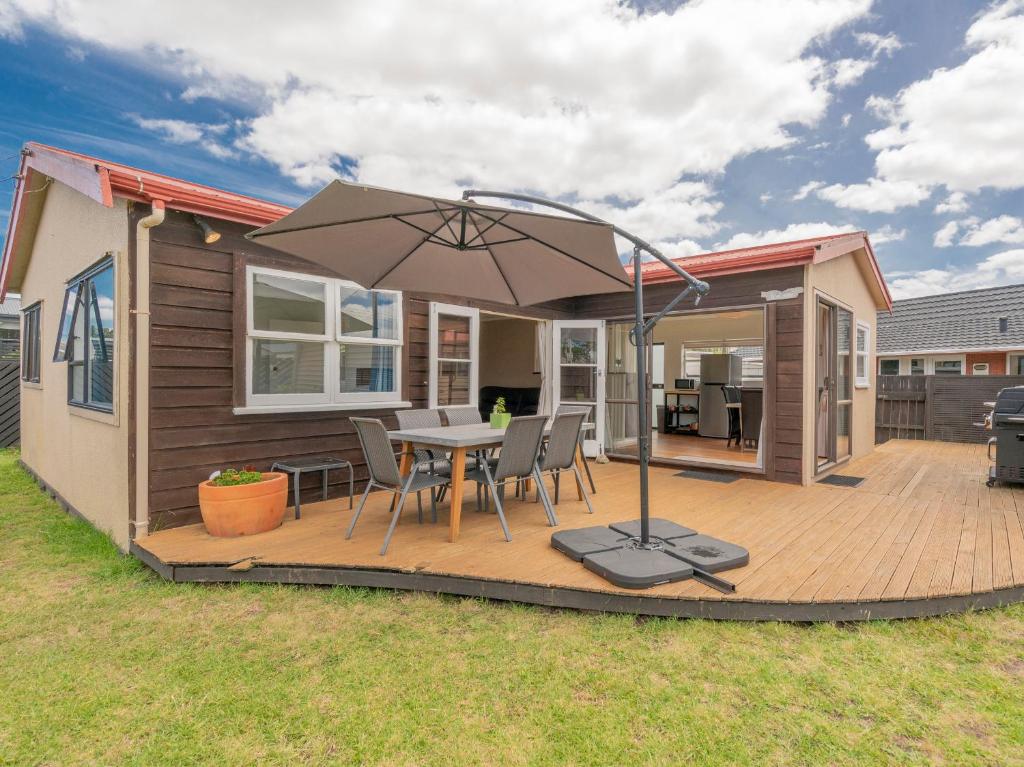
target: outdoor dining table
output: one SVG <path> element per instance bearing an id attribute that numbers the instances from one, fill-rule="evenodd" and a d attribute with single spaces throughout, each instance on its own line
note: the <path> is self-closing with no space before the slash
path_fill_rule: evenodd
<path id="1" fill-rule="evenodd" d="M 392 430 L 387 433 L 391 441 L 401 441 L 403 445 L 400 469 L 402 475 L 407 477 L 413 462 L 412 452 L 415 446 L 451 452 L 452 475 L 449 540 L 454 543 L 459 537 L 466 453 L 497 448 L 503 444 L 506 428 L 492 428 L 489 423 L 467 425 Z M 581 426 L 581 432 L 595 428 L 595 423 L 584 422 Z M 583 455 L 578 447 L 576 460 L 582 470 Z M 550 419 L 545 428 L 545 437 L 550 434 L 551 424 Z M 582 501 L 582 488 L 576 488 Z"/>

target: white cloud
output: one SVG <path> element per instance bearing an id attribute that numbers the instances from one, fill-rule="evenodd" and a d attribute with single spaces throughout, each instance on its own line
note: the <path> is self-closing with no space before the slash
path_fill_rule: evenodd
<path id="1" fill-rule="evenodd" d="M 909 181 L 893 181 L 876 178 L 871 178 L 865 183 L 845 185 L 841 184 L 834 184 L 817 189 L 815 193 L 819 198 L 829 201 L 842 208 L 874 212 L 892 213 L 901 208 L 916 205 L 930 196 L 931 192 L 928 188 Z"/>
<path id="2" fill-rule="evenodd" d="M 956 221 L 949 221 L 934 234 L 933 243 L 936 248 L 944 248 L 952 246 L 955 237 L 959 230 L 959 223 Z"/>
<path id="3" fill-rule="evenodd" d="M 887 282 L 894 299 L 898 299 L 1014 284 L 1024 283 L 1024 249 L 1015 249 L 995 254 L 968 268 L 951 266 L 941 269 L 929 269 L 916 272 L 900 272 L 887 275 Z"/>
<path id="4" fill-rule="evenodd" d="M 835 86 L 840 89 L 853 85 L 860 81 L 864 75 L 875 65 L 875 61 L 868 59 L 860 59 L 844 58 L 831 63 L 831 79 Z"/>
<path id="5" fill-rule="evenodd" d="M 763 204 L 767 203 L 773 199 L 773 194 L 769 192 L 765 192 L 759 195 L 759 201 Z"/>
<path id="6" fill-rule="evenodd" d="M 843 128 L 848 127 L 851 121 L 852 117 L 852 113 L 844 113 L 841 118 L 841 124 Z"/>
<path id="7" fill-rule="evenodd" d="M 935 206 L 934 213 L 938 215 L 953 213 L 961 213 L 966 212 L 969 208 L 965 193 L 961 192 L 953 192 L 948 195 L 946 199 Z"/>
<path id="8" fill-rule="evenodd" d="M 1020 218 L 1008 215 L 1002 215 L 982 222 L 973 219 L 963 222 L 968 225 L 964 234 L 959 241 L 961 245 L 978 247 L 994 243 L 1024 244 L 1024 221 Z"/>
<path id="9" fill-rule="evenodd" d="M 861 32 L 854 35 L 855 39 L 862 45 L 870 49 L 872 56 L 877 58 L 882 55 L 889 57 L 902 48 L 903 44 L 895 33 L 885 35 L 869 32 Z"/>
<path id="10" fill-rule="evenodd" d="M 1024 188 L 1024 139 L 1024 99 L 1010 95 L 1024 92 L 1024 1 L 1004 0 L 977 18 L 966 33 L 966 47 L 974 53 L 958 67 L 936 69 L 928 78 L 915 82 L 899 93 L 887 118 L 890 125 L 867 136 L 868 145 L 877 151 L 876 174 L 882 178 L 925 186 L 945 185 L 950 191 L 974 192 L 984 187 L 1011 189 Z"/>
<path id="11" fill-rule="evenodd" d="M 726 241 L 716 244 L 716 250 L 726 250 L 799 240 L 825 235 L 856 231 L 856 227 L 845 224 L 838 225 L 822 222 L 793 223 L 782 229 L 765 230 L 752 233 L 739 233 L 734 235 Z"/>
<path id="12" fill-rule="evenodd" d="M 224 124 L 203 124 L 174 119 L 145 118 L 135 114 L 128 114 L 128 118 L 141 128 L 154 133 L 171 144 L 196 144 L 215 157 L 222 159 L 236 156 L 236 152 L 218 142 L 212 137 L 224 134 L 228 126 Z"/>
<path id="13" fill-rule="evenodd" d="M 870 240 L 873 245 L 880 245 L 886 243 L 905 240 L 907 233 L 907 228 L 897 230 L 890 225 L 886 225 L 870 233 Z"/>
<path id="14" fill-rule="evenodd" d="M 523 189 L 572 200 L 669 199 L 681 177 L 718 175 L 737 156 L 793 144 L 791 126 L 813 127 L 824 117 L 834 92 L 830 64 L 817 51 L 838 29 L 868 14 L 871 0 L 791 0 L 776 10 L 759 0 L 723 0 L 687 3 L 671 12 L 643 13 L 611 0 L 533 0 L 512 4 L 498 0 L 456 4 L 377 1 L 304 3 L 300 12 L 281 4 L 253 3 L 241 15 L 231 5 L 185 0 L 174 3 L 139 0 L 127 14 L 120 4 L 14 0 L 13 23 L 27 21 L 84 44 L 145 56 L 146 63 L 181 78 L 184 98 L 247 98 L 258 116 L 242 128 L 238 147 L 264 158 L 301 183 L 312 187 L 336 176 L 343 162 L 357 180 L 429 193 L 456 194 L 468 184 Z"/>
<path id="15" fill-rule="evenodd" d="M 798 201 L 807 198 L 809 194 L 824 186 L 824 182 L 818 181 L 809 181 L 800 187 L 798 191 L 792 196 L 791 200 Z"/>

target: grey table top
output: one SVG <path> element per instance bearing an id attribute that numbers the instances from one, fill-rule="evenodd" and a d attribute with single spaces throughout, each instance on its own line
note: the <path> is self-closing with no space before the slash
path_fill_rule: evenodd
<path id="1" fill-rule="evenodd" d="M 492 446 L 500 446 L 503 442 L 506 430 L 491 428 L 489 423 L 436 427 L 404 430 L 400 429 L 389 431 L 388 435 L 391 440 L 414 443 L 420 445 L 453 448 Z M 595 428 L 595 423 L 583 422 L 581 431 Z M 550 431 L 550 420 L 545 429 L 546 436 Z"/>

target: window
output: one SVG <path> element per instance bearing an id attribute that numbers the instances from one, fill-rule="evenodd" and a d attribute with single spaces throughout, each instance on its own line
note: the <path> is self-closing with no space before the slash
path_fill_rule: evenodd
<path id="1" fill-rule="evenodd" d="M 925 358 L 910 358 L 910 375 L 924 375 L 926 371 L 925 368 Z"/>
<path id="2" fill-rule="evenodd" d="M 248 267 L 248 367 L 247 404 L 251 406 L 291 406 L 396 404 L 400 397 L 400 369 L 402 338 L 401 294 L 390 291 L 368 291 L 351 282 L 256 267 Z"/>
<path id="3" fill-rule="evenodd" d="M 22 336 L 23 340 L 21 348 L 21 377 L 24 382 L 40 383 L 40 341 L 41 329 L 40 325 L 41 311 L 41 303 L 37 303 L 23 310 L 22 316 L 23 332 Z"/>
<path id="4" fill-rule="evenodd" d="M 0 318 L 0 359 L 8 359 L 15 360 L 19 358 L 20 338 L 20 324 L 18 316 L 4 316 Z"/>
<path id="5" fill-rule="evenodd" d="M 763 382 L 763 346 L 759 338 L 721 342 L 688 342 L 681 346 L 681 363 L 682 377 L 694 379 L 695 385 L 700 384 L 701 357 L 706 354 L 733 354 L 741 357 L 741 384 L 748 386 L 760 386 Z"/>
<path id="6" fill-rule="evenodd" d="M 1016 353 L 1008 355 L 1007 375 L 1024 375 L 1024 354 L 1017 354 Z"/>
<path id="7" fill-rule="evenodd" d="M 900 364 L 898 359 L 879 359 L 879 375 L 899 375 L 899 370 Z"/>
<path id="8" fill-rule="evenodd" d="M 963 372 L 963 361 L 958 358 L 953 359 L 948 358 L 944 359 L 934 359 L 934 373 L 937 375 L 961 375 Z"/>
<path id="9" fill-rule="evenodd" d="M 54 362 L 68 362 L 68 402 L 72 405 L 113 412 L 115 336 L 115 295 L 114 264 L 112 258 L 108 257 L 73 279 L 67 285 L 54 355 Z"/>
<path id="10" fill-rule="evenodd" d="M 858 321 L 856 325 L 856 357 L 855 384 L 857 388 L 866 388 L 870 386 L 869 371 L 870 345 L 869 343 L 870 327 L 866 323 Z"/>

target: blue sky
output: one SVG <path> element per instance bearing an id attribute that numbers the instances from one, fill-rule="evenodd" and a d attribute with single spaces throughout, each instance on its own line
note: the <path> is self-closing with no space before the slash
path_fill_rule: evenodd
<path id="1" fill-rule="evenodd" d="M 382 2 L 305 8 L 306 19 L 290 19 L 273 4 L 250 3 L 245 21 L 188 1 L 173 5 L 133 3 L 128 14 L 114 4 L 52 5 L 0 1 L 0 178 L 13 175 L 22 143 L 35 140 L 289 204 L 297 204 L 335 175 L 427 193 L 454 194 L 468 184 L 530 191 L 574 202 L 615 220 L 678 255 L 857 227 L 870 231 L 882 266 L 897 297 L 1024 281 L 1024 110 L 1011 95 L 1024 93 L 1024 4 L 1018 0 L 989 4 L 944 0 L 831 2 L 722 0 L 634 9 L 586 0 L 530 4 L 425 5 Z M 0 192 L 5 226 L 15 182 L 8 179 Z"/>

